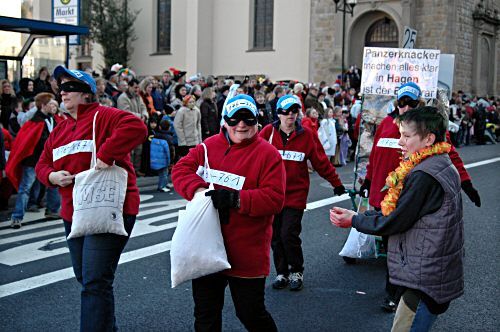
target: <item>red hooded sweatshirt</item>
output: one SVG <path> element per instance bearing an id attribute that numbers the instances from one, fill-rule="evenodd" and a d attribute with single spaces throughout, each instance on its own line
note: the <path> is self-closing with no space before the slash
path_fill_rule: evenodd
<path id="1" fill-rule="evenodd" d="M 286 146 L 283 145 L 283 141 L 279 131 L 279 120 L 273 123 L 268 125 L 260 132 L 260 136 L 268 142 L 272 134 L 272 145 L 278 149 L 282 155 L 286 171 L 286 184 L 285 207 L 297 209 L 305 209 L 306 205 L 310 182 L 307 164 L 307 160 L 310 160 L 313 167 L 316 171 L 334 187 L 342 185 L 342 184 L 334 168 L 327 157 L 316 133 L 307 128 L 301 126 L 297 120 L 295 130 L 288 139 Z"/>
<path id="2" fill-rule="evenodd" d="M 223 171 L 245 177 L 242 189 L 239 190 L 240 198 L 240 209 L 230 209 L 229 223 L 221 225 L 226 250 L 231 269 L 224 272 L 228 275 L 239 277 L 256 277 L 268 275 L 270 270 L 270 251 L 273 216 L 281 211 L 283 206 L 285 186 L 285 172 L 281 157 L 276 149 L 256 135 L 250 139 L 238 144 L 230 145 L 224 129 L 219 134 L 207 138 L 204 142 L 207 146 L 209 166 L 213 170 Z M 208 188 L 209 184 L 196 174 L 198 167 L 204 165 L 204 147 L 200 144 L 194 148 L 174 166 L 172 174 L 173 183 L 177 192 L 187 200 L 191 200 L 197 188 Z M 228 188 L 215 184 L 215 188 Z"/>
<path id="3" fill-rule="evenodd" d="M 90 168 L 92 141 L 92 130 L 94 114 L 99 111 L 96 121 L 96 136 L 97 158 L 110 166 L 114 162 L 128 172 L 127 191 L 124 204 L 124 214 L 137 215 L 139 210 L 139 192 L 136 182 L 136 176 L 130 160 L 130 151 L 147 138 L 147 129 L 143 122 L 131 113 L 109 107 L 101 106 L 97 103 L 79 105 L 76 120 L 71 116 L 57 125 L 50 135 L 45 144 L 44 150 L 35 169 L 38 178 L 44 185 L 53 187 L 48 178 L 51 172 L 65 170 L 74 175 Z M 72 193 L 73 185 L 58 188 L 62 198 L 61 207 L 61 216 L 66 221 L 72 222 L 73 208 Z"/>
<path id="4" fill-rule="evenodd" d="M 395 170 L 399 165 L 401 158 L 401 151 L 397 142 L 400 138 L 399 128 L 395 122 L 394 114 L 392 114 L 383 119 L 376 131 L 372 150 L 370 154 L 366 178 L 371 181 L 369 203 L 376 208 L 380 208 L 380 204 L 384 198 L 387 191 L 380 192 L 385 185 L 385 181 L 389 173 Z M 462 182 L 470 179 L 469 175 L 465 169 L 464 164 L 453 145 L 452 146 L 449 155 L 452 162 L 458 171 Z M 451 144 L 449 133 L 447 131 L 446 136 L 447 142 Z M 382 140 L 381 144 L 385 146 L 378 146 L 379 140 Z M 386 147 L 391 144 L 396 147 Z M 384 140 L 388 144 L 383 144 Z"/>

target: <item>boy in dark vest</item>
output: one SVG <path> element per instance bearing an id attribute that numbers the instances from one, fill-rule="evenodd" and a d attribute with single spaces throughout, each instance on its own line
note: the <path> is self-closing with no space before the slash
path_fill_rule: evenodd
<path id="1" fill-rule="evenodd" d="M 338 227 L 353 227 L 362 233 L 389 236 L 387 263 L 388 262 L 390 282 L 405 288 L 397 309 L 392 331 L 429 331 L 437 316 L 448 309 L 450 302 L 463 294 L 464 283 L 463 276 L 463 229 L 462 206 L 460 180 L 458 172 L 451 162 L 448 153 L 450 147 L 445 138 L 448 120 L 435 107 L 422 107 L 408 111 L 398 119 L 401 137 L 398 143 L 401 147 L 403 157 L 399 167 L 388 175 L 386 181 L 387 193 L 381 204 L 382 212 L 369 211 L 362 215 L 346 209 L 335 207 L 330 211 L 330 221 Z"/>

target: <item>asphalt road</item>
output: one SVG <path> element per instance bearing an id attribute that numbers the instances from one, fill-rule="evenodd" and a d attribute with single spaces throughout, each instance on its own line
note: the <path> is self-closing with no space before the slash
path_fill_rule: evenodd
<path id="1" fill-rule="evenodd" d="M 320 203 L 305 212 L 303 220 L 303 246 L 305 258 L 305 287 L 301 292 L 279 291 L 273 290 L 270 284 L 275 275 L 273 266 L 266 290 L 266 304 L 281 331 L 389 331 L 393 315 L 382 312 L 379 305 L 384 296 L 384 259 L 363 260 L 354 265 L 346 265 L 338 254 L 348 234 L 348 230 L 333 228 L 328 221 L 328 211 L 332 203 Z M 29 222 L 20 230 L 12 231 L 6 223 L 0 223 L 0 331 L 76 331 L 79 327 L 79 286 L 72 276 L 70 259 L 65 246 L 62 221 L 43 222 L 40 214 L 28 214 Z M 127 246 L 117 273 L 115 284 L 116 316 L 121 331 L 191 331 L 193 322 L 192 313 L 191 283 L 185 283 L 174 289 L 170 289 L 170 261 L 168 248 L 175 226 L 176 212 L 184 203 L 177 194 L 142 190 L 140 219 Z M 500 183 L 500 144 L 483 146 L 469 146 L 458 150 L 466 164 L 497 158 L 495 162 L 468 168 L 475 186 L 481 194 L 482 208 L 476 208 L 464 194 L 464 216 L 466 237 L 465 276 L 465 295 L 453 302 L 448 312 L 437 319 L 434 331 L 500 331 L 500 325 L 500 208 L 498 202 Z M 332 192 L 327 183 L 315 173 L 311 175 L 311 187 L 308 203 L 316 202 L 332 197 Z M 227 290 L 223 327 L 225 331 L 244 331 L 235 315 L 230 295 Z M 344 184 L 352 183 L 352 164 L 338 169 Z M 346 199 L 334 204 L 347 208 L 352 206 L 350 201 Z"/>

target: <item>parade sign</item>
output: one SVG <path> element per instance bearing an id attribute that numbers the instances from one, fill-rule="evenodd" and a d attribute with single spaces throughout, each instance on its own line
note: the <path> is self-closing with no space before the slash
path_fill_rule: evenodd
<path id="1" fill-rule="evenodd" d="M 424 49 L 416 49 L 364 47 L 363 70 L 361 92 L 364 94 L 387 95 L 396 95 L 398 87 L 407 82 L 413 82 L 419 85 L 422 91 L 422 97 L 427 99 L 436 97 L 436 92 L 438 81 L 440 54 L 440 50 Z"/>
<path id="2" fill-rule="evenodd" d="M 56 23 L 68 24 L 73 25 L 79 25 L 80 17 L 80 0 L 52 0 L 52 21 Z M 75 35 L 71 35 L 69 39 L 69 45 L 79 45 L 79 36 Z"/>

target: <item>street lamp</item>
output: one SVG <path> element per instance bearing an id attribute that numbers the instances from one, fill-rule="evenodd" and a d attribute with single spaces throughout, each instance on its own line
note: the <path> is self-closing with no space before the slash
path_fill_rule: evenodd
<path id="1" fill-rule="evenodd" d="M 357 2 L 357 0 L 333 0 L 335 4 L 335 12 L 341 11 L 343 13 L 343 17 L 342 40 L 342 46 L 341 67 L 342 65 L 341 72 L 341 80 L 343 84 L 344 78 L 344 73 L 345 65 L 344 61 L 345 37 L 345 19 L 346 13 L 347 13 L 351 14 L 351 18 L 353 15 L 353 11 L 355 6 Z"/>

